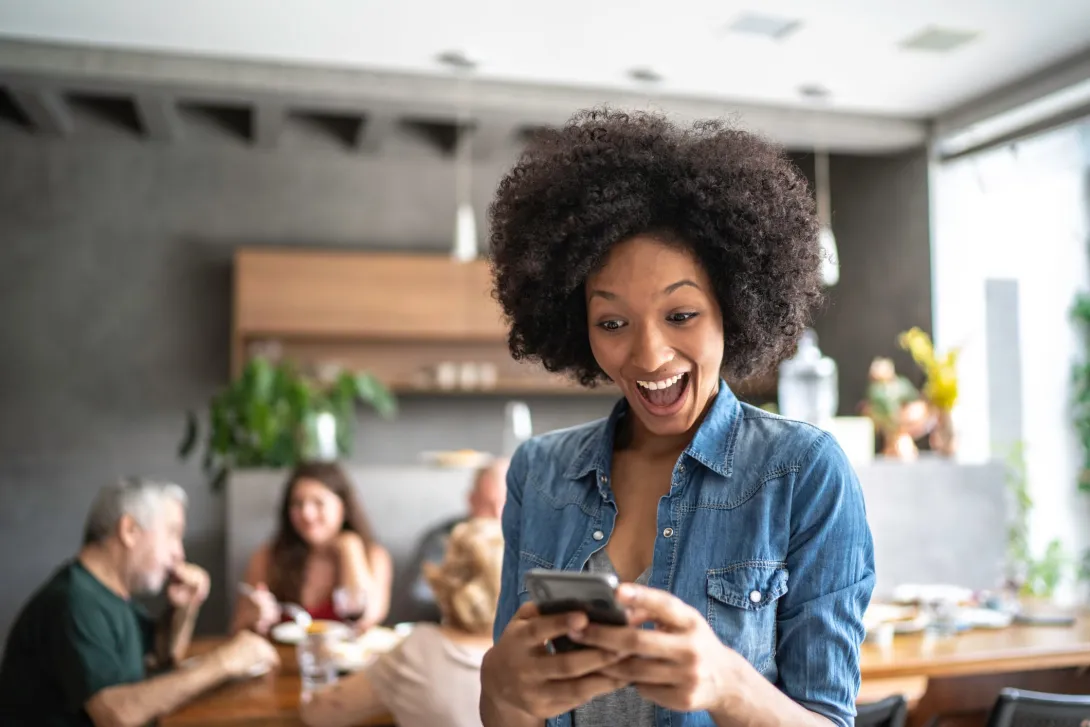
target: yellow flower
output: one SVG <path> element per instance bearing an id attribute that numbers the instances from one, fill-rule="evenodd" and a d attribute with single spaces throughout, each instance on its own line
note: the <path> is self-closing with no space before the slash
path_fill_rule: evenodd
<path id="1" fill-rule="evenodd" d="M 916 363 L 925 374 L 927 380 L 923 388 L 923 394 L 938 410 L 949 412 L 954 406 L 958 396 L 957 362 L 960 351 L 957 347 L 941 355 L 936 353 L 930 337 L 918 327 L 914 327 L 898 336 L 898 344 L 910 353 Z"/>

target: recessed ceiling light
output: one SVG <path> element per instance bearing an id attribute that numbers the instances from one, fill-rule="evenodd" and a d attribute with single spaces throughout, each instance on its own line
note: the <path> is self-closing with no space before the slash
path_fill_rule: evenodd
<path id="1" fill-rule="evenodd" d="M 805 98 L 813 100 L 827 100 L 831 95 L 830 90 L 820 84 L 813 83 L 805 84 L 798 87 L 798 93 Z"/>
<path id="2" fill-rule="evenodd" d="M 456 70 L 471 70 L 475 68 L 477 63 L 468 57 L 463 51 L 455 50 L 449 50 L 441 53 L 436 56 L 436 60 L 440 63 Z"/>
<path id="3" fill-rule="evenodd" d="M 742 33 L 763 36 L 775 40 L 782 40 L 799 29 L 802 24 L 800 20 L 778 16 L 753 13 L 743 13 L 725 28 L 728 32 Z"/>
<path id="4" fill-rule="evenodd" d="M 901 41 L 900 47 L 907 50 L 914 50 L 936 52 L 947 52 L 967 44 L 978 36 L 978 32 L 930 26 Z"/>
<path id="5" fill-rule="evenodd" d="M 652 69 L 644 67 L 639 67 L 628 70 L 628 76 L 635 81 L 646 83 L 656 83 L 663 80 L 662 76 Z"/>

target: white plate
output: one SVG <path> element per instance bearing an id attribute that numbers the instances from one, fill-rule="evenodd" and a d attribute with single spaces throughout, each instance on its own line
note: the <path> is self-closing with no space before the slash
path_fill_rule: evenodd
<path id="1" fill-rule="evenodd" d="M 957 604 L 970 601 L 973 596 L 973 590 L 958 586 L 943 584 L 903 584 L 895 587 L 891 601 L 903 604 L 945 602 Z"/>
<path id="2" fill-rule="evenodd" d="M 343 671 L 357 671 L 369 666 L 379 655 L 395 649 L 407 635 L 403 629 L 400 633 L 395 629 L 378 626 L 370 629 L 365 633 L 354 639 L 341 641 L 330 645 L 334 661 L 338 668 Z"/>
<path id="3" fill-rule="evenodd" d="M 268 674 L 271 670 L 271 666 L 265 662 L 260 664 L 256 664 L 248 670 L 247 669 L 246 676 L 248 678 L 256 678 Z"/>
<path id="4" fill-rule="evenodd" d="M 489 453 L 470 450 L 454 450 L 450 451 L 427 451 L 420 454 L 421 459 L 430 466 L 442 468 L 459 469 L 467 468 L 472 469 L 487 466 L 493 461 L 494 457 Z"/>
<path id="5" fill-rule="evenodd" d="M 284 644 L 300 644 L 304 639 L 307 632 L 305 628 L 294 622 L 286 622 L 275 625 L 270 632 L 271 639 Z M 326 634 L 336 639 L 349 639 L 353 637 L 353 630 L 348 626 L 340 622 L 324 620 L 318 620 L 313 623 L 324 626 Z"/>
<path id="6" fill-rule="evenodd" d="M 256 678 L 268 674 L 271 670 L 271 666 L 267 662 L 253 665 L 244 675 L 236 678 L 243 679 Z M 191 657 L 179 663 L 179 667 L 186 668 L 194 666 L 198 662 L 199 657 Z"/>
<path id="7" fill-rule="evenodd" d="M 971 628 L 994 629 L 1000 629 L 1005 628 L 1011 624 L 1013 620 L 1012 615 L 991 609 L 979 608 L 960 608 L 957 613 L 957 622 L 961 625 Z"/>

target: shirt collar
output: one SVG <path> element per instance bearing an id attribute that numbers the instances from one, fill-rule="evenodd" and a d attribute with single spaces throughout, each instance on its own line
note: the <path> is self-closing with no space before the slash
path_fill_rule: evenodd
<path id="1" fill-rule="evenodd" d="M 696 461 L 725 478 L 729 478 L 733 468 L 734 442 L 738 428 L 737 423 L 741 417 L 741 405 L 725 381 L 721 380 L 718 392 L 707 414 L 684 453 Z M 614 438 L 617 424 L 628 408 L 627 399 L 621 398 L 615 405 L 609 417 L 582 444 L 573 458 L 565 474 L 569 479 L 581 479 L 591 472 L 596 472 L 598 487 L 604 487 L 603 478 L 609 478 Z"/>

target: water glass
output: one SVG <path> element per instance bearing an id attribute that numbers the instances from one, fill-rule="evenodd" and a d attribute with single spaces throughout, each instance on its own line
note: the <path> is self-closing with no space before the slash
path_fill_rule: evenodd
<path id="1" fill-rule="evenodd" d="M 957 602 L 946 599 L 937 599 L 925 603 L 924 608 L 929 617 L 926 629 L 928 636 L 941 639 L 949 638 L 958 632 L 958 620 L 959 610 Z"/>
<path id="2" fill-rule="evenodd" d="M 336 682 L 338 674 L 336 665 L 331 651 L 329 638 L 323 634 L 309 634 L 297 645 L 297 656 L 303 695 Z"/>

